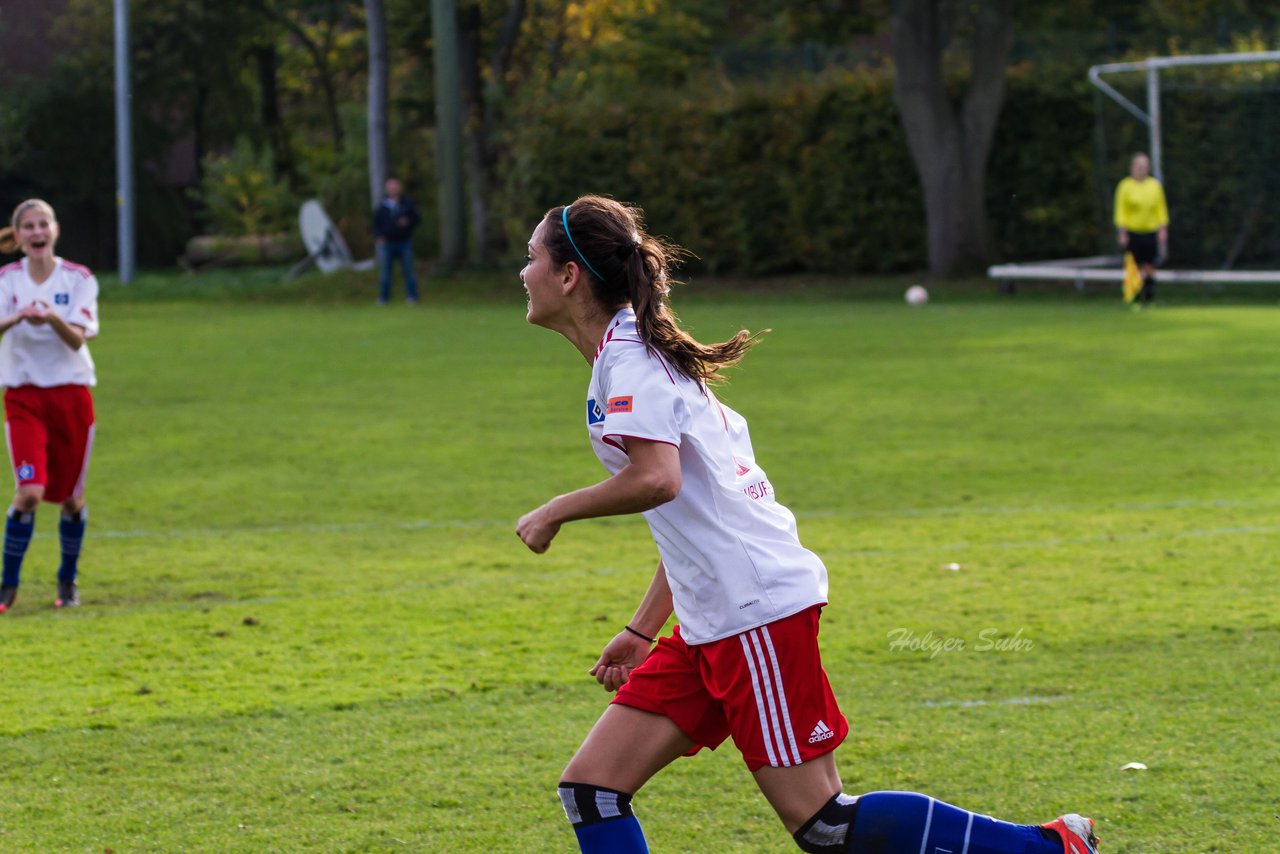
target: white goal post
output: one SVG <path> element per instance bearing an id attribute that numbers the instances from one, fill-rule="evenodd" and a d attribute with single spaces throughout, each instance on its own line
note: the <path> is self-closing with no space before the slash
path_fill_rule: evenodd
<path id="1" fill-rule="evenodd" d="M 1160 94 L 1159 75 L 1161 69 L 1191 66 L 1226 65 L 1265 62 L 1280 62 L 1280 50 L 1255 52 L 1193 55 L 1170 57 L 1151 57 L 1141 61 L 1096 65 L 1089 68 L 1088 79 L 1093 85 L 1148 127 L 1149 133 L 1152 174 L 1164 184 L 1162 145 L 1162 130 L 1159 98 Z M 1102 79 L 1102 74 L 1142 71 L 1146 74 L 1147 111 L 1143 111 Z"/>
<path id="2" fill-rule="evenodd" d="M 1146 126 L 1149 133 L 1149 153 L 1153 175 L 1164 184 L 1162 133 L 1160 102 L 1160 70 L 1168 68 L 1272 62 L 1280 62 L 1280 50 L 1164 57 L 1152 57 L 1139 61 L 1093 65 L 1088 72 L 1089 82 Z M 988 268 L 988 277 L 1003 281 L 1022 279 L 1073 282 L 1077 289 L 1083 289 L 1087 282 L 1123 282 L 1123 254 L 1040 262 L 995 265 Z M 1165 269 L 1158 274 L 1161 282 L 1186 282 L 1210 284 L 1246 283 L 1251 284 L 1280 284 L 1280 271 L 1184 270 Z M 1104 80 L 1102 75 L 1144 72 L 1146 77 L 1146 110 L 1139 107 Z"/>

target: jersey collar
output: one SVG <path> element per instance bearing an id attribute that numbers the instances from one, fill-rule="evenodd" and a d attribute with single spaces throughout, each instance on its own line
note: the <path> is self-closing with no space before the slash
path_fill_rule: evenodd
<path id="1" fill-rule="evenodd" d="M 598 359 L 607 343 L 612 339 L 617 331 L 625 324 L 635 325 L 635 312 L 631 306 L 627 305 L 617 311 L 607 326 L 606 331 L 598 345 L 594 358 Z"/>

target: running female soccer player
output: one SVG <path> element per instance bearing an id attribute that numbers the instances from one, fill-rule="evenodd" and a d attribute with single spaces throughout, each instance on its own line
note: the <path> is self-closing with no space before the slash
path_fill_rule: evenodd
<path id="1" fill-rule="evenodd" d="M 611 476 L 597 484 L 555 497 L 518 520 L 517 535 L 534 553 L 545 553 L 564 522 L 591 517 L 643 513 L 661 556 L 655 574 L 631 621 L 606 644 L 591 674 L 615 696 L 562 774 L 559 795 L 584 854 L 632 854 L 649 850 L 631 807 L 632 796 L 652 775 L 679 757 L 733 739 L 764 795 L 803 851 L 810 852 L 967 852 L 971 854 L 1097 854 L 1092 821 L 1072 813 L 1042 826 L 1002 823 L 911 792 L 876 792 L 855 798 L 844 794 L 832 752 L 849 731 L 821 665 L 817 641 L 820 611 L 827 599 L 826 568 L 798 539 L 793 515 L 775 499 L 773 487 L 755 458 L 744 418 L 718 402 L 710 386 L 755 343 L 745 330 L 722 344 L 701 345 L 680 328 L 666 303 L 676 251 L 644 233 L 639 211 L 605 198 L 587 196 L 548 212 L 532 234 L 521 279 L 529 297 L 527 321 L 565 335 L 592 367 L 586 403 L 586 425 L 593 448 Z M 674 609 L 679 624 L 652 646 Z"/>
<path id="2" fill-rule="evenodd" d="M 16 481 L 16 494 L 6 519 L 0 599 L 0 614 L 13 607 L 19 585 L 22 562 L 34 530 L 34 516 L 41 500 L 62 504 L 59 531 L 61 550 L 56 607 L 78 606 L 77 571 L 87 516 L 83 494 L 94 429 L 94 408 L 89 388 L 96 384 L 95 369 L 85 341 L 98 335 L 98 282 L 89 270 L 53 254 L 60 230 L 52 207 L 44 201 L 32 199 L 19 203 L 12 216 L 12 228 L 0 236 L 0 251 L 22 250 L 26 258 L 0 269 L 0 385 L 4 385 L 5 432 Z"/>

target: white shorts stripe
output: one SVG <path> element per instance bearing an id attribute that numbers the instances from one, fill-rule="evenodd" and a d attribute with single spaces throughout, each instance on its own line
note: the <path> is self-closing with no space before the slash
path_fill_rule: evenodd
<path id="1" fill-rule="evenodd" d="M 773 697 L 772 681 L 762 658 L 759 654 L 759 643 L 755 630 L 747 632 L 749 661 L 759 678 L 753 683 L 753 688 L 757 694 L 757 705 L 763 709 L 760 723 L 763 736 L 772 747 L 771 754 L 771 765 L 775 767 L 789 765 L 789 760 L 781 745 L 777 728 L 774 720 L 776 713 Z"/>
<path id="2" fill-rule="evenodd" d="M 970 811 L 967 823 L 964 841 L 964 845 L 961 854 L 968 854 L 972 828 L 974 820 L 975 814 Z"/>
<path id="3" fill-rule="evenodd" d="M 756 702 L 761 725 L 762 738 L 770 766 L 777 767 L 779 763 L 770 734 L 767 715 L 760 686 L 760 678 L 752 652 L 751 646 L 746 634 L 741 634 L 739 638 L 752 680 L 753 692 Z"/>
<path id="4" fill-rule="evenodd" d="M 781 713 L 781 717 L 786 735 L 785 747 L 790 747 L 796 765 L 802 763 L 799 747 L 793 731 L 790 715 L 780 668 L 767 626 L 761 626 L 760 631 L 769 654 L 769 658 L 775 678 Z"/>
<path id="5" fill-rule="evenodd" d="M 9 423 L 6 418 L 4 425 L 5 439 L 11 464 L 11 468 L 15 481 L 15 490 L 18 482 L 17 469 L 17 465 L 13 458 L 13 450 Z"/>
<path id="6" fill-rule="evenodd" d="M 96 423 L 90 425 L 88 430 L 85 448 L 83 454 L 81 469 L 76 483 L 72 493 L 73 497 L 79 498 L 83 496 L 88 471 L 89 463 L 94 442 Z"/>
<path id="7" fill-rule="evenodd" d="M 748 632 L 761 676 L 760 682 L 765 692 L 765 705 L 769 717 L 767 721 L 762 720 L 762 726 L 768 724 L 780 757 L 779 764 L 783 767 L 788 767 L 794 764 L 788 754 L 778 718 L 779 712 L 775 688 L 777 676 L 772 669 L 761 645 L 759 628 Z"/>

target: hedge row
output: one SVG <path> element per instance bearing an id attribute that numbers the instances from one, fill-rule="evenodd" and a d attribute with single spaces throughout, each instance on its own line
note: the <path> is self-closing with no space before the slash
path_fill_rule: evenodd
<path id="1" fill-rule="evenodd" d="M 586 192 L 600 192 L 643 205 L 652 229 L 693 250 L 702 269 L 760 274 L 796 270 L 836 272 L 914 270 L 925 265 L 925 233 L 921 191 L 893 99 L 890 75 L 863 71 L 827 75 L 817 79 L 677 96 L 640 92 L 602 108 L 586 100 L 547 97 L 524 107 L 509 141 L 502 206 L 508 232 L 520 242 L 542 210 Z M 1007 100 L 991 158 L 988 203 L 998 255 L 1004 257 L 1086 254 L 1096 249 L 1099 233 L 1092 182 L 1093 106 L 1081 82 L 1017 69 L 1010 71 Z"/>

